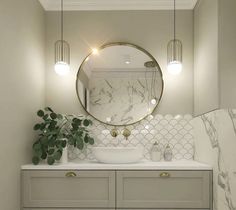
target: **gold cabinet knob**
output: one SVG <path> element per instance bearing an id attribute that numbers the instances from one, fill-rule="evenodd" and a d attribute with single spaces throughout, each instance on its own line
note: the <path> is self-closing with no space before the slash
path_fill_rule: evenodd
<path id="1" fill-rule="evenodd" d="M 76 177 L 77 176 L 75 172 L 68 172 L 64 175 L 67 177 Z"/>
<path id="2" fill-rule="evenodd" d="M 162 172 L 161 174 L 160 172 L 160 177 L 163 178 L 169 178 L 170 176 L 171 175 L 167 172 Z"/>

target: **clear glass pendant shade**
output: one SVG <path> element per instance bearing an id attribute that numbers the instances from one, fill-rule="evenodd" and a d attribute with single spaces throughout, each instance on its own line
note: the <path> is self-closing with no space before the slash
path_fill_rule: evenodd
<path id="1" fill-rule="evenodd" d="M 68 64 L 64 62 L 60 61 L 56 63 L 54 67 L 55 69 L 55 71 L 58 75 L 63 76 L 68 74 L 70 70 L 70 68 Z"/>
<path id="2" fill-rule="evenodd" d="M 55 67 L 54 65 L 55 71 L 56 73 L 62 76 L 68 74 L 70 70 L 70 65 L 69 67 L 70 61 L 70 49 L 69 45 L 66 41 L 62 40 L 58 40 L 55 44 Z"/>
<path id="3" fill-rule="evenodd" d="M 182 70 L 182 44 L 180 40 L 174 39 L 175 40 L 171 40 L 168 44 L 167 51 L 167 60 L 168 66 L 167 66 L 169 73 L 175 75 L 179 74 Z"/>

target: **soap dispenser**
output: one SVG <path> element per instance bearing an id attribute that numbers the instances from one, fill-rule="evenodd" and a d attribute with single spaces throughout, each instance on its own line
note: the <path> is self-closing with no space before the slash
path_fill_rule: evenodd
<path id="1" fill-rule="evenodd" d="M 153 144 L 153 146 L 151 150 L 151 160 L 155 162 L 162 160 L 161 159 L 161 149 L 157 141 Z"/>
<path id="2" fill-rule="evenodd" d="M 171 161 L 173 157 L 173 154 L 169 144 L 167 144 L 167 145 L 164 152 L 164 160 L 167 161 Z"/>

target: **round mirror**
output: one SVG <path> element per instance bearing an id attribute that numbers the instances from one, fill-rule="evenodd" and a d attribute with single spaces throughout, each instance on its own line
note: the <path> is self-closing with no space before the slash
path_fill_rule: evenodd
<path id="1" fill-rule="evenodd" d="M 128 125 L 133 124 L 143 119 L 153 112 L 159 103 L 163 92 L 163 82 L 161 70 L 157 62 L 152 55 L 140 47 L 132 44 L 124 43 L 112 43 L 103 46 L 99 49 L 95 49 L 85 58 L 80 67 L 77 75 L 76 88 L 77 94 L 81 104 L 88 113 L 101 122 L 111 125 L 117 126 L 120 125 Z"/>

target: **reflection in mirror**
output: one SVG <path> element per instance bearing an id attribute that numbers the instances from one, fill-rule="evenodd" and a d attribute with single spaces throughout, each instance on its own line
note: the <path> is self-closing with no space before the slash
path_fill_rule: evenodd
<path id="1" fill-rule="evenodd" d="M 112 125 L 129 125 L 139 121 L 152 113 L 159 103 L 163 92 L 163 83 L 161 70 L 157 62 L 150 54 L 140 47 L 131 44 L 121 43 L 115 43 L 102 46 L 95 54 L 94 51 L 87 57 L 81 65 L 77 75 L 77 80 L 76 84 L 77 94 L 80 101 L 85 110 L 96 119 L 104 123 Z"/>

